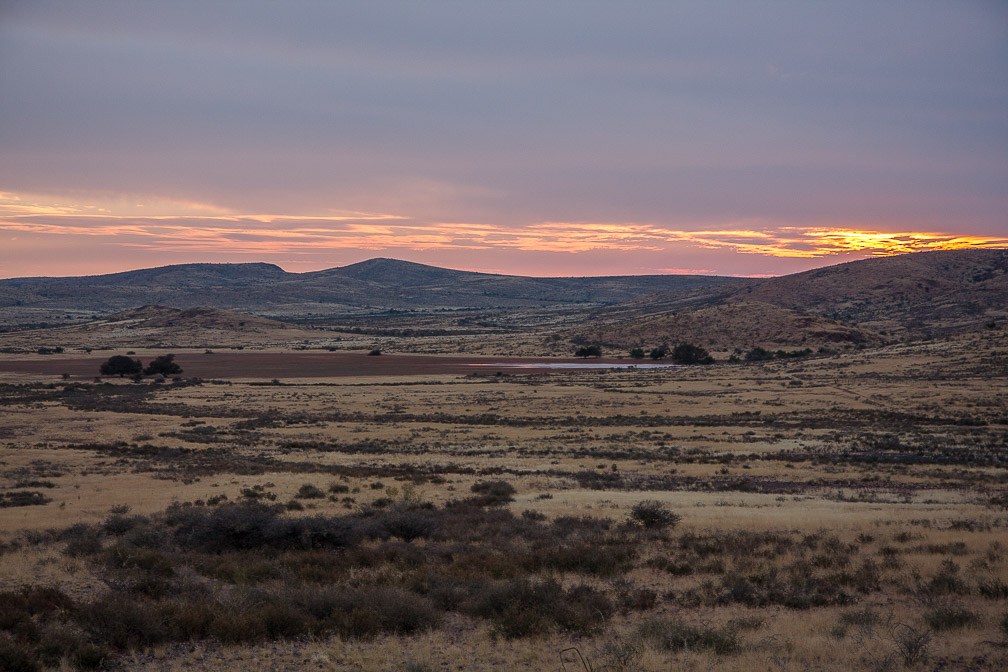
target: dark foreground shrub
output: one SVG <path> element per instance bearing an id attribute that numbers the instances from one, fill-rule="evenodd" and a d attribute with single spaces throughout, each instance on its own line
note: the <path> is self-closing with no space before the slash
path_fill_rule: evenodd
<path id="1" fill-rule="evenodd" d="M 105 642 L 118 649 L 125 649 L 151 645 L 169 639 L 169 630 L 157 603 L 144 598 L 114 594 L 109 594 L 81 607 L 76 617 L 77 622 L 98 641 Z"/>
<path id="2" fill-rule="evenodd" d="M 313 484 L 305 483 L 299 488 L 298 492 L 295 496 L 296 498 L 305 499 L 319 499 L 325 497 L 325 492 Z"/>
<path id="3" fill-rule="evenodd" d="M 354 546 L 361 539 L 361 531 L 356 523 L 349 518 L 317 516 L 293 519 L 279 517 L 279 511 L 283 508 L 256 503 L 237 505 L 222 505 L 213 509 L 195 509 L 178 514 L 175 541 L 183 549 L 214 553 L 252 550 L 266 548 L 278 550 L 313 549 L 341 549 Z"/>
<path id="4" fill-rule="evenodd" d="M 355 589 L 342 591 L 334 604 L 334 608 L 326 622 L 330 629 L 346 637 L 370 638 L 381 633 L 409 634 L 433 628 L 440 622 L 440 613 L 429 600 L 414 593 L 397 588 L 366 586 Z"/>
<path id="5" fill-rule="evenodd" d="M 505 481 L 499 480 L 495 481 L 486 481 L 478 482 L 471 486 L 471 491 L 477 495 L 469 500 L 480 506 L 496 506 L 505 504 L 511 502 L 516 491 L 514 487 Z"/>
<path id="6" fill-rule="evenodd" d="M 523 579 L 488 587 L 472 606 L 472 612 L 476 615 L 494 621 L 494 633 L 509 639 L 546 634 L 557 630 L 587 634 L 600 630 L 614 610 L 613 604 L 605 594 L 589 586 L 579 585 L 566 590 L 556 580 L 550 579 L 539 582 Z"/>
<path id="7" fill-rule="evenodd" d="M 937 631 L 959 629 L 980 623 L 980 615 L 957 603 L 947 603 L 938 606 L 925 612 L 924 619 L 930 628 Z"/>
<path id="8" fill-rule="evenodd" d="M 42 505 L 49 503 L 52 499 L 37 491 L 12 491 L 8 492 L 0 493 L 0 508 Z"/>
<path id="9" fill-rule="evenodd" d="M 674 528 L 681 520 L 681 516 L 667 509 L 663 503 L 655 500 L 645 500 L 633 506 L 630 515 L 630 520 L 648 529 Z"/>
<path id="10" fill-rule="evenodd" d="M 388 535 L 392 537 L 397 537 L 407 542 L 430 535 L 434 527 L 434 520 L 432 516 L 421 511 L 411 510 L 392 511 L 383 516 L 381 523 Z"/>
<path id="11" fill-rule="evenodd" d="M 0 634 L 0 672 L 33 672 L 42 669 L 33 651 L 29 647 Z"/>
<path id="12" fill-rule="evenodd" d="M 708 650 L 718 654 L 732 654 L 739 651 L 740 645 L 736 633 L 728 628 L 715 628 L 708 626 L 697 626 L 675 619 L 657 620 L 648 620 L 641 624 L 636 631 L 637 637 L 667 651 L 677 651 L 685 649 L 695 650 L 700 649 Z"/>

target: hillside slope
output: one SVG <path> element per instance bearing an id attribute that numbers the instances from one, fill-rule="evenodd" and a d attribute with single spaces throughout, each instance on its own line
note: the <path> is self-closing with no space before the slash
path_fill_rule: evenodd
<path id="1" fill-rule="evenodd" d="M 588 321 L 595 326 L 567 331 L 566 336 L 623 347 L 684 341 L 720 348 L 749 347 L 838 347 L 875 344 L 887 340 L 916 339 L 968 331 L 1008 318 L 1008 250 L 956 250 L 913 254 L 857 261 L 770 279 L 747 279 L 739 285 L 725 284 L 679 292 L 664 292 L 596 310 Z"/>
<path id="2" fill-rule="evenodd" d="M 955 250 L 912 254 L 852 262 L 749 284 L 729 294 L 725 301 L 762 301 L 793 309 L 811 312 L 843 322 L 900 336 L 918 337 L 964 330 L 1008 316 L 1008 250 Z"/>
<path id="3" fill-rule="evenodd" d="M 741 301 L 716 306 L 656 315 L 636 320 L 624 321 L 568 332 L 567 337 L 580 341 L 627 349 L 638 346 L 648 349 L 661 345 L 688 342 L 719 350 L 749 349 L 755 346 L 777 349 L 789 347 L 817 349 L 879 344 L 884 341 L 878 334 L 869 330 L 846 326 L 819 316 L 762 302 Z"/>
<path id="4" fill-rule="evenodd" d="M 349 266 L 308 273 L 288 273 L 271 264 L 189 264 L 98 276 L 58 278 L 20 278 L 0 280 L 0 310 L 10 315 L 19 313 L 60 318 L 62 312 L 75 311 L 100 315 L 144 305 L 160 305 L 182 308 L 207 306 L 280 316 L 301 315 L 306 311 L 331 316 L 396 309 L 435 308 L 536 308 L 554 306 L 597 306 L 620 302 L 658 292 L 676 292 L 728 283 L 739 283 L 738 279 L 707 276 L 619 276 L 599 278 L 541 278 L 487 274 L 459 271 L 388 259 L 374 259 Z"/>

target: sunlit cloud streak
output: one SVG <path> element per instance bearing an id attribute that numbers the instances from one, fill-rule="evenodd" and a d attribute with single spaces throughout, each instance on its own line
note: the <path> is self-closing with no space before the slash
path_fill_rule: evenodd
<path id="1" fill-rule="evenodd" d="M 970 236 L 939 231 L 863 230 L 838 226 L 782 226 L 750 222 L 725 222 L 723 227 L 692 229 L 633 222 L 543 222 L 505 226 L 485 223 L 429 221 L 398 214 L 376 213 L 352 213 L 328 215 L 250 214 L 229 213 L 210 215 L 165 214 L 153 215 L 118 214 L 92 206 L 43 206 L 9 194 L 0 199 L 0 231 L 60 236 L 102 237 L 112 244 L 155 251 L 277 254 L 325 250 L 381 250 L 406 248 L 416 250 L 515 250 L 576 254 L 599 250 L 620 251 L 658 251 L 686 246 L 701 249 L 726 249 L 740 254 L 809 259 L 854 252 L 870 257 L 919 251 L 1008 246 L 1008 237 Z"/>
<path id="2" fill-rule="evenodd" d="M 904 3 L 705 0 L 700 2 L 615 3 L 601 0 L 483 3 L 388 0 L 355 3 L 308 0 L 228 2 L 134 0 L 92 0 L 87 3 L 0 1 L 0 276 L 116 271 L 163 263 L 268 261 L 310 271 L 381 255 L 458 268 L 530 274 L 656 273 L 664 269 L 707 269 L 720 274 L 781 274 L 879 254 L 1002 244 L 1008 224 L 1008 3 L 985 0 Z"/>

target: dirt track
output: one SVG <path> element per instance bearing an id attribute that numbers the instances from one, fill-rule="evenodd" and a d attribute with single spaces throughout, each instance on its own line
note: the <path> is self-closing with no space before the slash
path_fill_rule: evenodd
<path id="1" fill-rule="evenodd" d="M 507 373 L 546 373 L 545 369 L 515 367 L 522 364 L 552 363 L 585 364 L 616 363 L 627 364 L 626 360 L 571 359 L 498 358 L 416 355 L 392 355 L 368 356 L 362 353 L 301 353 L 230 352 L 209 354 L 197 353 L 178 353 L 175 359 L 187 377 L 212 378 L 323 378 L 334 377 L 469 374 L 495 375 L 498 370 Z M 105 355 L 82 358 L 41 358 L 0 360 L 0 373 L 23 373 L 49 375 L 69 374 L 75 377 L 92 377 L 98 374 L 100 365 L 109 357 Z M 499 369 L 486 365 L 498 362 L 510 365 Z M 138 356 L 145 365 L 152 357 Z"/>

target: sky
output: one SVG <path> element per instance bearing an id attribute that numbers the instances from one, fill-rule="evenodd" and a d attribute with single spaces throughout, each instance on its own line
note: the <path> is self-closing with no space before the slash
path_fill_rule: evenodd
<path id="1" fill-rule="evenodd" d="M 0 277 L 93 274 L 178 263 L 267 261 L 300 273 L 384 256 L 467 270 L 546 276 L 671 273 L 774 276 L 871 256 L 960 247 L 1008 247 L 1008 2 L 997 0 L 743 1 L 368 1 L 0 0 Z"/>

